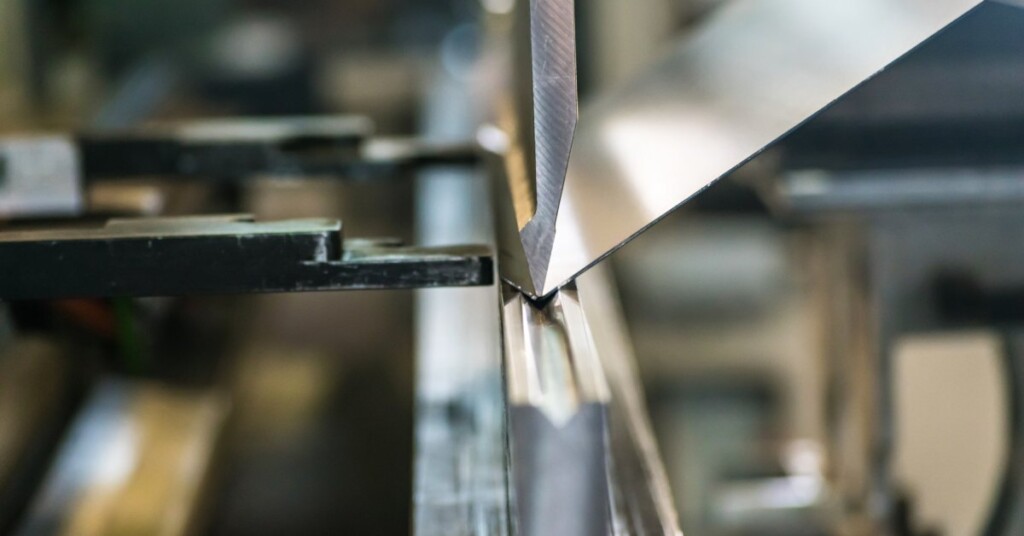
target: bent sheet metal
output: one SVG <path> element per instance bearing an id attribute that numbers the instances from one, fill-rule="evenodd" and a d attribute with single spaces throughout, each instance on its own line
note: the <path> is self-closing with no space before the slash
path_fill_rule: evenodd
<path id="1" fill-rule="evenodd" d="M 997 0 L 738 0 L 721 8 L 703 27 L 647 75 L 596 103 L 581 115 L 562 188 L 536 188 L 536 215 L 524 226 L 519 216 L 519 247 L 504 247 L 503 276 L 523 291 L 534 296 L 549 295 L 712 184 L 775 145 L 787 135 L 945 29 L 955 29 L 959 20 L 988 10 L 1020 11 L 1019 3 Z M 510 177 L 512 195 L 516 198 L 516 178 Z"/>

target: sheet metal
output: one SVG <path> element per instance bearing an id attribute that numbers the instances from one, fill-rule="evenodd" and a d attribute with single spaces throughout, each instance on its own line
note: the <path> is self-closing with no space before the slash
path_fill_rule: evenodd
<path id="1" fill-rule="evenodd" d="M 510 286 L 504 286 L 503 320 L 508 421 L 510 495 L 516 532 L 524 536 L 571 535 L 675 536 L 681 534 L 673 500 L 650 426 L 631 348 L 611 280 L 604 270 L 596 270 L 543 303 L 532 302 Z"/>
<path id="2" fill-rule="evenodd" d="M 517 276 L 510 277 L 518 286 L 537 295 L 548 295 L 724 176 L 759 155 L 865 81 L 869 80 L 925 41 L 973 11 L 1020 5 L 992 0 L 738 0 L 723 7 L 652 72 L 584 110 L 580 120 L 557 215 L 552 253 L 546 269 L 536 270 L 537 254 L 525 249 L 533 281 Z"/>
<path id="3" fill-rule="evenodd" d="M 543 306 L 538 306 L 511 287 L 505 285 L 503 315 L 509 446 L 509 472 L 512 479 L 512 501 L 516 533 L 525 536 L 585 536 L 610 534 L 611 526 L 607 439 L 608 433 L 609 390 L 595 346 L 575 290 L 563 290 Z"/>

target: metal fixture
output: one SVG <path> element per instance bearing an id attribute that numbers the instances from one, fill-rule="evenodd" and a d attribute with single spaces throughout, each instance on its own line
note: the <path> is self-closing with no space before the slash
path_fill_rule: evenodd
<path id="1" fill-rule="evenodd" d="M 428 287 L 491 285 L 494 267 L 486 247 L 407 248 L 394 241 L 342 240 L 341 222 L 324 220 L 258 223 L 245 216 L 228 216 L 139 220 L 112 220 L 102 228 L 31 231 L 0 233 L 0 297 L 7 300 L 31 300 L 76 297 L 129 297 L 420 288 Z"/>

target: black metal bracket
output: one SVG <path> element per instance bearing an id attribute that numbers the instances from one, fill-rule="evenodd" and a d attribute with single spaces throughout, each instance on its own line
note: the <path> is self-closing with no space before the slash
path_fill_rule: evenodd
<path id="1" fill-rule="evenodd" d="M 0 299 L 8 301 L 92 297 L 136 297 L 300 292 L 481 286 L 493 284 L 493 258 L 488 247 L 410 248 L 392 240 L 343 240 L 341 222 L 328 220 L 304 220 L 258 223 L 248 216 L 221 216 L 109 221 L 104 227 L 0 233 Z"/>

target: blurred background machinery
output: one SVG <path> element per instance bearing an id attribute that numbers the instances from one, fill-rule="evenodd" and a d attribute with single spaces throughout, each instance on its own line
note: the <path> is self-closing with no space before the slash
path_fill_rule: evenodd
<path id="1" fill-rule="evenodd" d="M 784 140 L 706 190 L 540 309 L 500 297 L 488 253 L 496 248 L 489 167 L 480 163 L 496 68 L 487 55 L 496 24 L 523 0 L 0 0 L 0 135 L 8 151 L 0 161 L 0 287 L 7 294 L 0 303 L 0 533 L 33 535 L 184 534 L 509 534 L 866 535 L 1009 535 L 1024 532 L 1022 356 L 1024 191 L 1024 11 L 1012 1 L 989 0 Z M 847 2 L 813 8 L 811 0 L 766 0 L 762 13 L 754 0 L 594 0 L 576 5 L 580 120 L 685 100 L 674 84 L 697 77 L 712 96 L 743 94 L 751 79 L 711 55 L 693 57 L 693 45 L 745 13 L 750 24 L 732 44 L 761 39 L 769 56 L 813 57 L 821 78 L 857 63 L 871 36 L 830 34 L 836 48 L 816 49 L 826 12 L 834 27 L 921 30 L 912 0 Z M 24 254 L 10 233 L 59 241 L 86 234 L 100 251 L 154 227 L 167 238 L 211 234 L 211 227 L 314 219 L 312 254 L 300 234 L 214 247 L 177 265 L 155 257 L 149 273 L 111 277 L 103 264 L 13 280 Z M 713 154 L 720 130 L 681 139 L 670 112 L 608 139 L 655 177 L 684 172 L 668 153 L 681 142 Z M 332 285 L 294 275 L 312 259 L 351 277 L 343 287 L 393 290 L 249 295 L 254 291 L 326 290 Z M 535 410 L 554 420 L 575 409 L 600 416 L 552 431 L 538 427 Z M 367 282 L 357 269 L 396 262 L 410 268 Z M 810 77 L 782 80 L 762 92 L 817 89 Z M 516 355 L 548 368 L 515 376 Z M 167 219 L 211 214 L 248 214 L 220 221 Z M 65 190 L 44 179 L 69 174 L 79 182 Z M 229 265 L 243 252 L 274 263 Z M 285 274 L 292 287 L 267 283 L 268 274 Z M 26 139 L 39 152 L 11 154 Z M 569 457 L 556 446 L 582 439 Z"/>

